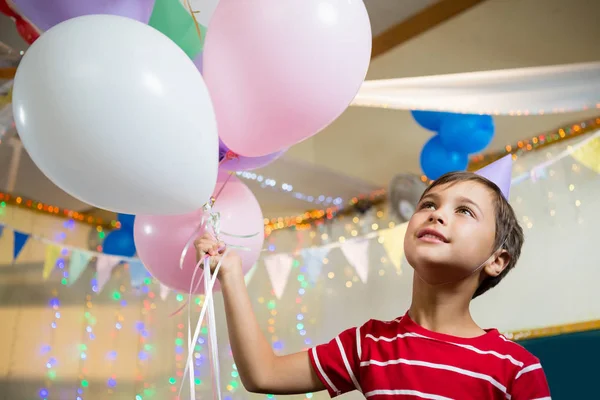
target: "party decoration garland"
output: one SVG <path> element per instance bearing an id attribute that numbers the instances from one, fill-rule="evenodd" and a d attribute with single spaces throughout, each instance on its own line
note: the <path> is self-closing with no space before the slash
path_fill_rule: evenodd
<path id="1" fill-rule="evenodd" d="M 532 151 L 589 133 L 600 128 L 600 117 L 587 120 L 534 136 L 530 139 L 523 140 L 514 145 L 507 145 L 503 151 L 473 157 L 467 170 L 476 170 L 499 159 L 508 154 L 512 154 L 514 159 Z M 308 229 L 314 224 L 318 225 L 340 216 L 352 214 L 357 211 L 357 206 L 364 202 L 367 208 L 382 203 L 386 198 L 387 191 L 382 188 L 369 194 L 356 197 L 350 200 L 347 207 L 335 207 L 324 209 L 308 211 L 299 215 L 265 219 L 265 234 L 268 235 L 277 230 L 290 228 L 299 229 Z M 420 179 L 424 182 L 431 182 L 424 174 Z M 553 163 L 560 160 L 552 158 Z"/>

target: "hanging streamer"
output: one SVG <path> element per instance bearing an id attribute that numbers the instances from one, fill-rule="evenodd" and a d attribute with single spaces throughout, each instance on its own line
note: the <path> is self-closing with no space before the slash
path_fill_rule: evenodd
<path id="1" fill-rule="evenodd" d="M 528 115 L 582 111 L 593 108 L 600 108 L 600 62 L 575 64 L 463 73 L 444 75 L 365 81 L 351 104 L 355 106 L 410 110 L 424 110 L 493 115 Z"/>

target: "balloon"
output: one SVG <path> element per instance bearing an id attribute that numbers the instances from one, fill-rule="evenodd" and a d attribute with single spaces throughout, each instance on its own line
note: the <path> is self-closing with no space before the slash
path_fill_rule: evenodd
<path id="1" fill-rule="evenodd" d="M 491 143 L 494 133 L 494 123 L 492 117 L 487 115 L 449 114 L 442 122 L 439 132 L 440 137 L 443 144 L 447 149 L 463 153 L 476 153 L 482 151 Z"/>
<path id="2" fill-rule="evenodd" d="M 167 287 L 189 294 L 190 286 L 196 263 L 193 245 L 189 249 L 184 260 L 183 269 L 179 269 L 179 259 L 188 240 L 194 235 L 202 219 L 203 209 L 188 214 L 172 216 L 153 216 L 137 215 L 134 227 L 134 235 L 139 257 L 152 275 Z M 264 239 L 264 225 L 262 213 L 259 204 L 249 188 L 236 177 L 219 171 L 218 182 L 214 193 L 218 196 L 212 210 L 220 213 L 221 223 L 221 239 L 228 244 L 248 247 L 250 251 L 236 250 L 242 259 L 242 265 L 244 273 L 250 270 L 260 256 Z M 226 235 L 226 233 L 237 235 L 256 235 L 249 238 L 239 238 Z M 205 292 L 201 284 L 195 292 L 197 294 Z M 204 231 L 195 234 L 199 237 Z"/>
<path id="3" fill-rule="evenodd" d="M 203 72 L 203 52 L 201 51 L 193 60 L 195 65 L 200 73 L 202 74 Z"/>
<path id="4" fill-rule="evenodd" d="M 206 34 L 206 27 L 199 25 L 201 32 L 199 36 L 196 26 L 192 17 L 186 10 L 182 4 L 176 0 L 157 0 L 149 22 L 149 25 L 160 31 L 176 43 L 190 58 L 194 58 L 202 49 L 204 44 L 204 38 Z"/>
<path id="5" fill-rule="evenodd" d="M 36 26 L 44 31 L 60 23 L 73 18 L 85 15 L 100 14 L 107 14 L 123 16 L 147 23 L 154 5 L 154 0 L 95 0 L 91 1 L 71 0 L 12 0 L 17 9 Z"/>
<path id="6" fill-rule="evenodd" d="M 188 5 L 188 1 L 192 11 L 197 13 L 195 15 L 197 20 L 201 25 L 208 26 L 211 19 L 219 1 L 220 0 L 180 0 L 180 2 L 189 13 Z"/>
<path id="7" fill-rule="evenodd" d="M 20 18 L 15 20 L 17 31 L 22 38 L 29 44 L 33 43 L 40 37 L 40 33 L 30 24 L 23 19 Z"/>
<path id="8" fill-rule="evenodd" d="M 121 229 L 124 230 L 128 230 L 132 231 L 133 229 L 135 219 L 135 215 L 125 214 L 118 214 L 118 220 L 121 224 Z"/>
<path id="9" fill-rule="evenodd" d="M 210 97 L 202 78 L 191 60 L 170 40 L 153 28 L 128 18 L 105 15 L 95 15 L 71 19 L 51 29 L 30 47 L 19 65 L 14 82 L 13 104 L 16 126 L 23 144 L 34 162 L 49 179 L 69 194 L 96 207 L 127 214 L 179 214 L 194 211 L 208 200 L 215 184 L 218 166 L 218 139 L 216 123 Z"/>
<path id="10" fill-rule="evenodd" d="M 257 157 L 248 157 L 237 155 L 230 159 L 225 160 L 229 151 L 230 151 L 224 143 L 219 139 L 219 157 L 221 161 L 220 170 L 231 171 L 247 171 L 261 168 L 271 163 L 276 160 L 284 154 L 286 150 L 279 151 L 268 155 Z"/>
<path id="11" fill-rule="evenodd" d="M 204 50 L 204 76 L 215 106 L 219 128 L 219 136 L 228 147 L 237 154 L 252 157 L 262 156 L 283 150 L 319 132 L 339 116 L 354 98 L 364 79 L 369 65 L 372 41 L 369 18 L 362 0 L 310 0 L 254 1 L 220 0 L 210 24 Z"/>
<path id="12" fill-rule="evenodd" d="M 126 257 L 133 257 L 136 253 L 136 248 L 133 236 L 130 231 L 122 230 L 116 230 L 109 233 L 106 237 L 103 243 L 103 252 L 106 254 L 121 256 Z"/>
<path id="13" fill-rule="evenodd" d="M 444 112 L 424 111 L 415 110 L 411 111 L 411 115 L 420 126 L 426 129 L 437 132 L 440 129 L 442 122 L 450 113 Z"/>
<path id="14" fill-rule="evenodd" d="M 437 134 L 427 142 L 423 148 L 420 157 L 420 163 L 424 174 L 430 179 L 434 180 L 447 173 L 455 171 L 461 171 L 466 169 L 468 165 L 468 156 L 467 154 L 450 151 L 445 148 L 442 143 L 440 138 Z"/>
<path id="15" fill-rule="evenodd" d="M 40 35 L 39 31 L 14 10 L 10 7 L 6 0 L 0 0 L 0 13 L 4 14 L 14 20 L 16 27 L 17 31 L 24 41 L 25 40 L 28 44 L 32 44 Z"/>

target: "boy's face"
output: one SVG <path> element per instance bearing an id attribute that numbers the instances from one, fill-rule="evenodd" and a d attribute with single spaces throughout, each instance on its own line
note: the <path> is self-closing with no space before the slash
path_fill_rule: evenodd
<path id="1" fill-rule="evenodd" d="M 464 181 L 435 187 L 428 192 L 420 202 L 415 213 L 410 220 L 404 242 L 405 254 L 408 261 L 422 279 L 431 284 L 440 284 L 459 281 L 467 277 L 492 255 L 495 238 L 495 210 L 492 193 L 487 187 L 475 181 Z"/>

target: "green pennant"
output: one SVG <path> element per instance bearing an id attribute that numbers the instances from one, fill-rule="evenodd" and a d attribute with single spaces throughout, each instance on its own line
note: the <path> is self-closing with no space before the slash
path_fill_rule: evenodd
<path id="1" fill-rule="evenodd" d="M 180 2 L 176 0 L 156 0 L 155 5 L 149 23 L 149 25 L 158 30 L 175 42 L 191 59 L 195 58 L 203 49 L 206 28 L 200 24 L 201 37 L 199 37 L 193 18 Z"/>

